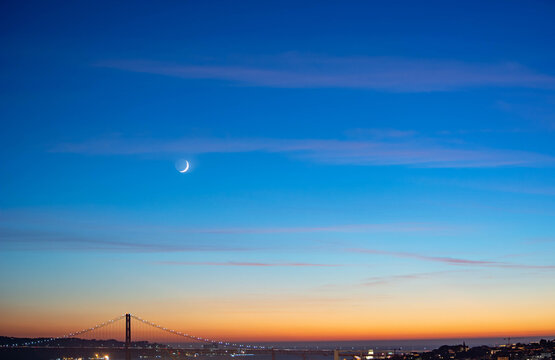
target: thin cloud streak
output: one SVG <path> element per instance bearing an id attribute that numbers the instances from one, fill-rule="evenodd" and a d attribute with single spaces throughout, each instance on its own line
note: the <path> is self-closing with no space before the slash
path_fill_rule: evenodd
<path id="1" fill-rule="evenodd" d="M 0 250 L 7 251 L 89 251 L 126 253 L 154 253 L 177 252 L 226 252 L 251 251 L 260 250 L 260 248 L 250 248 L 215 245 L 189 244 L 184 245 L 174 244 L 136 242 L 132 242 L 98 239 L 36 231 L 24 231 L 0 228 Z"/>
<path id="2" fill-rule="evenodd" d="M 307 233 L 330 232 L 417 232 L 440 231 L 449 231 L 455 228 L 451 226 L 429 223 L 387 223 L 383 224 L 360 224 L 313 227 L 280 227 L 258 228 L 241 228 L 187 229 L 180 231 L 185 233 L 208 234 L 269 234 L 292 233 Z"/>
<path id="3" fill-rule="evenodd" d="M 249 267 L 339 267 L 344 265 L 338 264 L 328 264 L 306 263 L 289 262 L 279 263 L 251 262 L 237 262 L 233 261 L 221 262 L 191 262 L 187 261 L 183 262 L 179 261 L 160 261 L 155 264 L 168 265 L 197 266 L 226 266 Z"/>
<path id="4" fill-rule="evenodd" d="M 306 55 L 294 53 L 290 53 L 277 56 L 239 59 L 232 64 L 180 64 L 146 60 L 122 60 L 102 61 L 95 64 L 97 66 L 132 72 L 153 74 L 188 79 L 197 79 L 220 80 L 240 85 L 261 87 L 284 88 L 348 88 L 398 92 L 415 92 L 448 91 L 472 87 L 496 87 L 555 88 L 555 77 L 548 74 L 537 73 L 517 63 L 473 63 L 445 60 L 380 57 L 338 57 Z"/>
<path id="5" fill-rule="evenodd" d="M 446 185 L 478 190 L 481 191 L 490 191 L 534 195 L 555 196 L 555 187 L 532 183 L 506 183 L 501 181 L 491 182 L 487 182 L 451 180 L 422 179 L 426 182 L 439 185 Z"/>
<path id="6" fill-rule="evenodd" d="M 412 280 L 424 279 L 432 277 L 449 273 L 462 272 L 460 271 L 435 271 L 437 272 L 418 273 L 397 275 L 385 276 L 381 276 L 371 277 L 367 278 L 365 282 L 360 285 L 364 286 L 373 286 L 384 285 L 397 282 L 399 281 Z"/>
<path id="7" fill-rule="evenodd" d="M 534 269 L 555 270 L 555 265 L 539 265 L 517 264 L 503 262 L 480 260 L 473 260 L 460 258 L 436 256 L 432 256 L 408 252 L 400 252 L 388 251 L 373 249 L 351 249 L 348 251 L 362 254 L 383 255 L 401 258 L 410 258 L 425 261 L 442 263 L 455 266 L 468 266 L 489 267 L 511 269 Z"/>
<path id="8" fill-rule="evenodd" d="M 452 232 L 464 230 L 469 228 L 446 223 L 424 222 L 413 222 L 409 221 L 403 222 L 379 223 L 347 224 L 333 224 L 325 226 L 282 226 L 260 227 L 233 227 L 229 228 L 207 227 L 190 227 L 166 225 L 147 224 L 143 222 L 132 222 L 124 224 L 119 221 L 115 224 L 111 221 L 107 223 L 98 221 L 84 222 L 81 217 L 65 219 L 68 215 L 64 213 L 32 213 L 28 216 L 26 212 L 0 211 L 0 238 L 3 226 L 7 227 L 18 222 L 20 227 L 39 226 L 44 226 L 54 221 L 65 226 L 70 226 L 79 223 L 79 230 L 109 231 L 149 234 L 156 236 L 167 233 L 174 234 L 261 234 L 339 232 L 397 232 L 401 233 L 410 232 Z"/>
<path id="9" fill-rule="evenodd" d="M 257 138 L 235 139 L 201 138 L 189 138 L 164 140 L 144 139 L 115 139 L 94 140 L 78 143 L 61 144 L 53 148 L 52 152 L 98 155 L 184 154 L 231 153 L 266 152 L 271 153 L 283 153 L 307 161 L 339 165 L 379 166 L 400 165 L 427 168 L 466 168 L 514 166 L 549 166 L 555 164 L 555 157 L 531 152 L 482 148 L 464 148 L 421 141 L 411 138 L 393 142 L 365 140 L 305 139 L 269 139 Z"/>
<path id="10" fill-rule="evenodd" d="M 496 262 L 475 260 L 459 259 L 461 258 L 444 257 L 430 256 L 413 253 L 405 252 L 395 252 L 372 249 L 354 249 L 351 251 L 360 253 L 380 255 L 388 255 L 396 257 L 407 258 L 412 258 L 436 262 L 439 262 L 457 265 L 487 265 L 496 264 Z"/>

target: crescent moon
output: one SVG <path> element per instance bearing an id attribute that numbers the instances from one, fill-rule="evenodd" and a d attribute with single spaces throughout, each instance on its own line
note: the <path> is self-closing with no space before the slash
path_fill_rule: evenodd
<path id="1" fill-rule="evenodd" d="M 188 161 L 185 161 L 186 165 L 184 169 L 182 170 L 177 170 L 181 173 L 185 173 L 189 170 L 189 166 L 190 166 Z"/>

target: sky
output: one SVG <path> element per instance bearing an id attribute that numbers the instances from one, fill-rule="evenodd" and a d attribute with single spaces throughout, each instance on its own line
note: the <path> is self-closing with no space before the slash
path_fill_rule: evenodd
<path id="1" fill-rule="evenodd" d="M 2 1 L 0 12 L 0 82 L 0 336 L 52 336 L 78 330 L 129 312 L 168 327 L 200 336 L 240 341 L 261 340 L 403 339 L 498 336 L 555 335 L 555 73 L 555 3 L 548 1 L 340 1 L 205 1 L 120 2 Z M 176 162 L 189 160 L 189 172 L 177 172 Z"/>

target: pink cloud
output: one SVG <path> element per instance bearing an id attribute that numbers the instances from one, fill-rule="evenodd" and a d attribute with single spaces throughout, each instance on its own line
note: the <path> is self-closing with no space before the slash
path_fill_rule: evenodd
<path id="1" fill-rule="evenodd" d="M 282 263 L 274 263 L 252 262 L 237 262 L 233 261 L 221 262 L 191 262 L 187 261 L 183 262 L 179 261 L 161 261 L 156 264 L 171 265 L 177 265 L 192 266 L 196 265 L 207 266 L 229 266 L 262 267 L 338 267 L 343 265 L 335 264 L 327 264 L 305 263 L 288 262 Z"/>
<path id="2" fill-rule="evenodd" d="M 473 260 L 460 258 L 437 256 L 432 256 L 408 252 L 399 252 L 370 249 L 351 249 L 350 251 L 363 254 L 382 255 L 391 256 L 401 258 L 411 258 L 426 261 L 443 263 L 445 264 L 459 266 L 469 266 L 490 267 L 512 269 L 543 269 L 548 270 L 555 269 L 555 265 L 539 265 L 517 264 L 502 262 L 482 260 Z"/>

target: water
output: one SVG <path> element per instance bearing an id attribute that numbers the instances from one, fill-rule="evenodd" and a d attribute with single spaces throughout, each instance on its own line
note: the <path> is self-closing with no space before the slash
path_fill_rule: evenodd
<path id="1" fill-rule="evenodd" d="M 248 342 L 248 344 L 261 346 L 272 347 L 280 349 L 310 349 L 331 350 L 335 349 L 346 350 L 365 350 L 370 349 L 379 350 L 420 351 L 432 350 L 444 345 L 458 345 L 464 342 L 471 347 L 484 345 L 491 346 L 496 346 L 507 343 L 507 340 L 503 338 L 464 338 L 435 339 L 397 340 L 365 340 L 343 341 L 310 341 L 288 342 Z M 520 337 L 510 337 L 510 343 L 523 343 L 538 342 L 542 339 L 554 339 L 555 335 L 550 336 Z"/>

